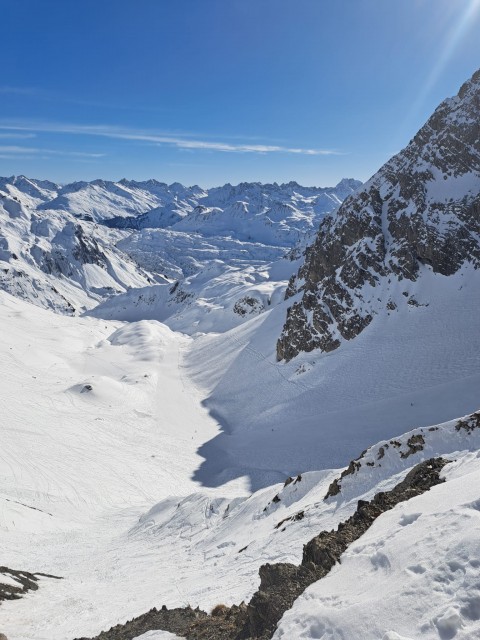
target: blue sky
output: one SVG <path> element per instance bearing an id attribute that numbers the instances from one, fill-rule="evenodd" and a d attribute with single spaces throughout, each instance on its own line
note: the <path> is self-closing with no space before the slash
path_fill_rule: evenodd
<path id="1" fill-rule="evenodd" d="M 134 0 L 0 0 L 2 15 L 0 98 L 0 175 L 23 174 L 63 182 L 85 179 L 149 178 L 208 186 L 246 180 L 287 182 L 292 179 L 307 185 L 333 185 L 342 177 L 368 178 L 381 164 L 406 144 L 442 99 L 457 92 L 459 87 L 480 65 L 480 0 Z"/>

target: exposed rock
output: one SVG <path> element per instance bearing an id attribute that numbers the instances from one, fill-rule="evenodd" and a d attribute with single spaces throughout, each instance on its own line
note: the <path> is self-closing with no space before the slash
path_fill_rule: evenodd
<path id="1" fill-rule="evenodd" d="M 282 520 L 276 525 L 275 524 L 275 529 L 278 529 L 288 522 L 295 522 L 299 521 L 303 519 L 305 515 L 304 511 L 302 510 L 293 515 L 286 518 Z"/>
<path id="2" fill-rule="evenodd" d="M 361 465 L 360 461 L 363 456 L 363 454 L 356 460 L 352 460 L 344 471 L 342 471 L 340 477 L 333 480 L 328 489 L 325 498 L 333 497 L 339 494 L 341 489 L 341 480 L 345 477 L 353 474 L 359 469 Z"/>
<path id="3" fill-rule="evenodd" d="M 107 631 L 100 633 L 95 640 L 132 640 L 138 636 L 150 630 L 161 629 L 180 636 L 185 636 L 191 626 L 205 618 L 210 617 L 204 612 L 187 606 L 182 608 L 168 609 L 164 607 L 160 610 L 153 608 L 148 612 L 123 624 L 119 624 Z M 89 640 L 86 638 L 81 638 L 77 640 Z"/>
<path id="4" fill-rule="evenodd" d="M 256 298 L 249 296 L 245 296 L 240 299 L 234 304 L 233 308 L 233 312 L 243 317 L 249 315 L 258 314 L 262 312 L 265 308 L 262 302 Z"/>
<path id="5" fill-rule="evenodd" d="M 36 591 L 39 587 L 38 582 L 40 577 L 44 577 L 58 579 L 62 578 L 44 573 L 32 573 L 25 571 L 14 570 L 4 566 L 0 566 L 0 602 L 3 600 L 18 600 L 30 591 Z M 8 579 L 2 583 L 2 577 Z M 13 579 L 15 585 L 11 583 Z"/>
<path id="6" fill-rule="evenodd" d="M 455 427 L 456 431 L 460 431 L 463 430 L 470 434 L 476 429 L 480 429 L 480 412 L 476 412 L 468 417 L 467 419 L 458 421 Z"/>
<path id="7" fill-rule="evenodd" d="M 306 250 L 304 263 L 287 288 L 286 298 L 301 294 L 288 310 L 285 324 L 277 346 L 277 360 L 290 360 L 299 353 L 318 349 L 328 352 L 338 348 L 342 341 L 353 339 L 371 323 L 375 314 L 386 308 L 392 311 L 397 306 L 391 295 L 396 283 L 402 280 L 416 281 L 423 265 L 444 276 L 455 274 L 467 260 L 478 269 L 480 262 L 480 70 L 462 86 L 458 96 L 444 101 L 404 150 L 390 160 L 364 186 L 359 192 L 344 201 L 336 216 L 327 218 L 322 222 L 315 242 Z M 411 308 L 419 304 L 411 297 L 409 304 Z"/>
<path id="8" fill-rule="evenodd" d="M 400 453 L 401 458 L 406 458 L 413 454 L 414 454 L 422 450 L 425 444 L 425 438 L 420 434 L 415 434 L 409 438 L 407 442 L 408 450 Z"/>
<path id="9" fill-rule="evenodd" d="M 371 501 L 360 501 L 354 514 L 334 531 L 323 531 L 304 546 L 302 563 L 298 566 L 289 563 L 265 564 L 259 568 L 260 586 L 248 605 L 242 604 L 229 607 L 218 604 L 210 614 L 187 607 L 181 609 L 167 610 L 164 606 L 160 612 L 155 609 L 122 625 L 118 625 L 90 640 L 130 640 L 149 630 L 159 629 L 175 633 L 189 640 L 267 640 L 272 638 L 280 619 L 309 585 L 325 576 L 340 559 L 341 554 L 371 526 L 378 516 L 401 503 L 427 491 L 432 487 L 444 481 L 440 476 L 440 472 L 447 462 L 441 458 L 427 460 L 414 467 L 399 484 L 390 491 L 378 493 Z"/>

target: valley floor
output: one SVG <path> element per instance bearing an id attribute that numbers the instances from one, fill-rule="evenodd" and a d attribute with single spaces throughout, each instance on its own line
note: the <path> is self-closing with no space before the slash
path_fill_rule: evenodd
<path id="1" fill-rule="evenodd" d="M 2 380 L 0 395 L 2 409 L 0 517 L 2 565 L 63 576 L 62 582 L 42 579 L 40 590 L 19 601 L 7 602 L 0 607 L 0 629 L 17 640 L 64 640 L 80 633 L 95 632 L 114 621 L 119 612 L 136 613 L 166 597 L 160 586 L 170 582 L 175 599 L 180 596 L 169 575 L 177 560 L 157 557 L 158 570 L 166 579 L 156 581 L 160 589 L 144 588 L 145 563 L 151 564 L 153 549 L 147 550 L 126 535 L 139 516 L 164 497 L 175 495 L 187 495 L 199 489 L 199 484 L 190 478 L 202 460 L 196 451 L 202 443 L 218 434 L 219 427 L 202 406 L 197 390 L 182 373 L 181 358 L 191 339 L 174 333 L 154 320 L 128 324 L 57 316 L 1 293 L 2 332 L 0 336 Z M 233 486 L 221 487 L 224 495 L 246 491 L 246 482 L 240 480 Z"/>
<path id="2" fill-rule="evenodd" d="M 337 354 L 337 370 L 328 356 L 314 363 L 310 354 L 287 366 L 275 364 L 270 339 L 283 311 L 282 305 L 224 335 L 189 338 L 152 319 L 129 322 L 58 316 L 0 292 L 0 347 L 2 423 L 0 457 L 0 535 L 3 564 L 12 569 L 53 574 L 63 580 L 40 577 L 39 590 L 0 605 L 0 630 L 11 640 L 67 640 L 92 635 L 155 607 L 197 605 L 208 611 L 218 603 L 233 604 L 249 599 L 258 587 L 258 567 L 265 562 L 300 562 L 303 545 L 322 529 L 330 529 L 353 514 L 359 501 L 394 486 L 424 453 L 373 469 L 367 468 L 343 496 L 325 501 L 327 490 L 344 460 L 333 455 L 340 438 L 349 442 L 343 456 L 359 454 L 357 445 L 396 435 L 402 409 L 409 405 L 414 426 L 426 427 L 435 411 L 443 412 L 442 395 L 452 411 L 472 410 L 478 384 L 475 306 L 466 296 L 446 335 L 453 336 L 440 360 L 450 363 L 450 372 L 437 368 L 429 353 L 441 341 L 446 315 L 428 315 L 430 335 L 416 369 L 404 369 L 419 345 L 407 342 L 422 325 L 422 310 L 403 310 L 393 320 L 400 344 L 389 343 L 387 318 L 379 319 L 376 334 L 365 333 Z M 350 639 L 360 614 L 357 605 L 358 576 L 367 570 L 372 590 L 388 588 L 393 594 L 373 625 L 371 599 L 364 613 L 361 640 L 412 638 L 438 639 L 475 637 L 480 619 L 474 562 L 480 562 L 478 492 L 478 429 L 457 442 L 453 425 L 446 439 L 427 455 L 447 454 L 458 463 L 445 473 L 456 482 L 452 494 L 445 484 L 391 513 L 388 535 L 380 524 L 348 554 L 352 573 L 344 579 L 342 563 L 327 580 L 336 595 L 326 596 L 322 586 L 313 585 L 278 628 L 278 638 Z M 424 595 L 438 582 L 444 585 L 430 604 L 428 617 L 391 616 L 394 598 L 404 613 L 415 599 L 416 580 Z M 319 406 L 336 403 L 336 435 L 319 428 Z M 374 368 L 392 348 L 400 366 L 390 379 Z M 362 437 L 347 428 L 352 412 L 375 421 Z M 362 370 L 369 371 L 378 384 L 367 397 L 362 395 Z M 439 570 L 432 557 L 442 537 L 447 558 Z M 284 479 L 304 457 L 301 477 L 284 488 Z M 310 599 L 319 600 L 327 622 L 317 620 Z M 406 523 L 416 537 L 417 551 L 402 533 Z M 430 293 L 430 304 L 441 312 L 443 298 Z M 405 318 L 416 311 L 416 323 L 409 330 Z M 343 580 L 348 580 L 349 600 L 341 594 Z M 395 566 L 393 555 L 411 554 Z M 337 397 L 328 396 L 329 385 L 337 385 Z M 342 392 L 352 405 L 342 410 Z M 458 284 L 450 278 L 450 298 Z M 468 482 L 468 491 L 463 496 L 460 483 Z M 358 359 L 358 349 L 363 350 L 367 360 Z M 388 580 L 394 566 L 395 581 Z M 377 344 L 378 353 L 367 347 Z"/>

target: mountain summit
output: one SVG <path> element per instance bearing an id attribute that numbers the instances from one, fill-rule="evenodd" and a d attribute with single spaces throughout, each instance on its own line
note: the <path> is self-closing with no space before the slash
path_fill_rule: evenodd
<path id="1" fill-rule="evenodd" d="M 304 264 L 290 282 L 285 298 L 296 296 L 287 316 L 277 347 L 278 360 L 290 360 L 300 353 L 318 349 L 328 352 L 338 348 L 344 340 L 352 339 L 365 329 L 381 311 L 394 312 L 399 305 L 409 304 L 414 308 L 418 303 L 409 290 L 409 284 L 419 281 L 427 270 L 446 276 L 454 274 L 467 262 L 476 269 L 480 264 L 480 69 L 461 88 L 458 95 L 443 102 L 404 150 L 387 162 L 357 193 L 346 199 L 335 217 L 328 217 L 321 224 L 316 240 L 307 250 Z"/>

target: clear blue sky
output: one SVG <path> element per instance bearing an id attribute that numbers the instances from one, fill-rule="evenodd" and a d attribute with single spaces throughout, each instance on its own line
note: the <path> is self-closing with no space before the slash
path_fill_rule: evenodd
<path id="1" fill-rule="evenodd" d="M 150 178 L 206 186 L 249 180 L 285 182 L 294 179 L 304 184 L 331 185 L 343 177 L 368 178 L 384 161 L 405 145 L 442 99 L 453 94 L 480 65 L 480 0 L 0 0 L 2 18 L 0 96 L 0 175 L 23 174 L 62 182 L 84 179 Z"/>

